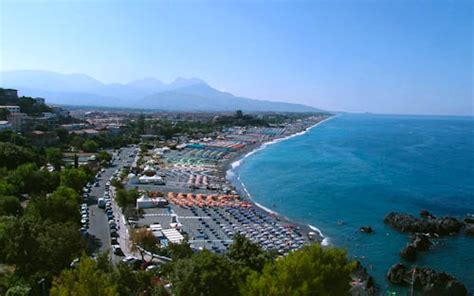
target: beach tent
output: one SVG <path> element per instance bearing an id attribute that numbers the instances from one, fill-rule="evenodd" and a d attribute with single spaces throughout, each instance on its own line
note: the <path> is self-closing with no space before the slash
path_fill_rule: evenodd
<path id="1" fill-rule="evenodd" d="M 144 175 L 139 177 L 139 183 L 144 184 L 164 184 L 163 178 L 157 175 L 151 176 L 149 176 Z"/>
<path id="2" fill-rule="evenodd" d="M 141 197 L 136 200 L 136 207 L 137 209 L 141 209 L 150 208 L 154 206 L 152 201 L 153 200 L 143 195 Z"/>
<path id="3" fill-rule="evenodd" d="M 167 202 L 166 199 L 162 198 L 151 198 L 147 197 L 144 195 L 141 196 L 141 197 L 137 199 L 136 204 L 137 209 L 142 209 L 156 207 L 162 207 L 166 206 Z"/>
<path id="4" fill-rule="evenodd" d="M 162 232 L 163 234 L 170 242 L 178 244 L 182 242 L 184 239 L 184 238 L 181 233 L 177 230 L 173 228 L 169 229 L 163 229 Z"/>

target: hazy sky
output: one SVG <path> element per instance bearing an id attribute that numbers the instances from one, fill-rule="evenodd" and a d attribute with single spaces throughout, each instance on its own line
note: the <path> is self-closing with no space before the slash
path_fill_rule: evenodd
<path id="1" fill-rule="evenodd" d="M 446 114 L 473 114 L 473 6 L 471 1 L 259 1 L 172 1 L 168 2 L 150 1 L 11 1 L 0 0 L 0 70 L 31 69 L 51 70 L 66 73 L 84 73 L 105 82 L 123 82 L 149 76 L 169 82 L 177 76 L 202 78 L 216 88 L 238 95 L 255 98 L 303 103 L 330 110 L 364 111 L 387 113 Z"/>

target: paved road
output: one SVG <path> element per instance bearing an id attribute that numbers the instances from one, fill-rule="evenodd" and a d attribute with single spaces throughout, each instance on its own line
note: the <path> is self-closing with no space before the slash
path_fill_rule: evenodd
<path id="1" fill-rule="evenodd" d="M 129 157 L 130 153 L 135 150 L 132 148 L 124 147 L 115 159 L 113 167 L 105 168 L 105 171 L 101 174 L 98 187 L 92 187 L 89 199 L 89 211 L 90 215 L 89 218 L 90 222 L 89 234 L 95 238 L 95 242 L 100 251 L 109 251 L 110 247 L 110 231 L 107 216 L 103 209 L 98 208 L 97 203 L 98 198 L 103 197 L 104 195 L 106 183 L 116 170 L 120 170 L 125 165 L 131 165 L 133 158 Z M 116 213 L 113 214 L 117 217 Z"/>

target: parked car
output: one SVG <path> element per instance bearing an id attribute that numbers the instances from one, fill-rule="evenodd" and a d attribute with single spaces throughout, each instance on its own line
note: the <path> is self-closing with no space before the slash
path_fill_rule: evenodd
<path id="1" fill-rule="evenodd" d="M 122 256 L 124 256 L 124 254 L 119 245 L 117 244 L 115 244 L 111 246 L 115 255 Z"/>
<path id="2" fill-rule="evenodd" d="M 98 207 L 101 208 L 105 208 L 106 202 L 104 198 L 99 198 L 98 201 Z"/>
<path id="3" fill-rule="evenodd" d="M 122 262 L 127 263 L 128 263 L 136 259 L 138 259 L 132 256 L 128 256 L 124 258 L 123 257 Z"/>

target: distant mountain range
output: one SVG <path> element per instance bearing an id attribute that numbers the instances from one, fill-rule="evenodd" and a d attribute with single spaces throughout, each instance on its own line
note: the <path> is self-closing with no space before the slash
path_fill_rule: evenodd
<path id="1" fill-rule="evenodd" d="M 316 112 L 321 110 L 306 105 L 259 100 L 235 96 L 229 93 L 216 90 L 200 79 L 194 78 L 189 79 L 178 78 L 168 85 L 152 77 L 133 81 L 126 84 L 113 83 L 105 84 L 93 78 L 83 74 L 63 74 L 47 71 L 27 70 L 9 71 L 0 72 L 0 86 L 4 88 L 13 88 L 18 89 L 21 95 L 46 98 L 48 102 L 57 104 L 83 106 L 112 107 L 166 110 L 175 111 L 234 111 L 239 109 L 245 111 L 307 112 Z"/>

